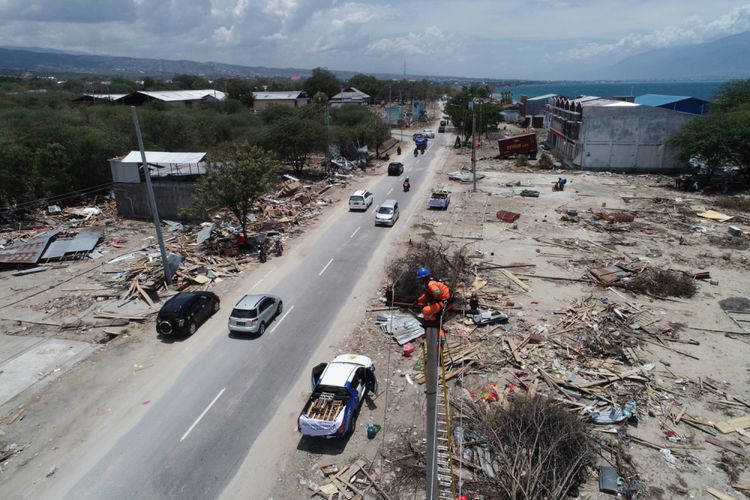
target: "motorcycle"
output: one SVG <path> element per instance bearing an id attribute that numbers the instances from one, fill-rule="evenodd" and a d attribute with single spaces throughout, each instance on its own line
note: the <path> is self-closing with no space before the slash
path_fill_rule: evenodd
<path id="1" fill-rule="evenodd" d="M 403 185 L 403 190 L 404 192 L 408 192 L 410 189 L 410 183 L 408 182 L 404 182 Z"/>
<path id="2" fill-rule="evenodd" d="M 267 251 L 264 245 L 259 248 L 259 255 L 258 253 L 259 262 L 264 263 L 267 261 Z"/>
<path id="3" fill-rule="evenodd" d="M 280 240 L 276 240 L 276 241 L 273 248 L 275 255 L 279 257 L 283 255 L 283 245 L 281 241 Z"/>

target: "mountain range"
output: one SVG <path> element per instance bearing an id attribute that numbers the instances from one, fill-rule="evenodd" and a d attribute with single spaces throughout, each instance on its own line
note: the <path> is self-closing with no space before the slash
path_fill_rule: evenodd
<path id="1" fill-rule="evenodd" d="M 655 49 L 628 57 L 613 65 L 588 72 L 588 79 L 629 80 L 723 80 L 750 77 L 750 31 L 721 38 L 710 42 L 678 47 Z"/>
<path id="2" fill-rule="evenodd" d="M 254 77 L 261 76 L 286 78 L 305 77 L 311 74 L 311 69 L 295 68 L 273 68 L 260 66 L 254 67 L 219 63 L 182 60 L 152 59 L 73 53 L 50 49 L 0 47 L 0 71 L 25 71 L 45 75 L 76 74 L 141 78 L 145 76 L 168 78 L 178 74 L 196 74 L 207 78 L 228 77 Z M 576 80 L 721 80 L 750 77 L 750 31 L 704 43 L 678 47 L 656 49 L 630 56 L 613 65 L 598 68 L 582 69 Z M 409 79 L 423 79 L 462 82 L 482 81 L 478 78 L 416 75 L 409 75 Z M 358 72 L 342 70 L 331 70 L 339 79 L 347 79 Z M 401 79 L 403 75 L 383 73 L 372 75 L 382 79 Z"/>

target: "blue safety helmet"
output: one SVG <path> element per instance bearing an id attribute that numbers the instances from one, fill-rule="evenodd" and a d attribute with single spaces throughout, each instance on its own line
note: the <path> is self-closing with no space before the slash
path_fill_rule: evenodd
<path id="1" fill-rule="evenodd" d="M 425 267 L 420 267 L 417 272 L 416 277 L 417 279 L 421 279 L 429 277 L 431 273 L 429 269 Z"/>

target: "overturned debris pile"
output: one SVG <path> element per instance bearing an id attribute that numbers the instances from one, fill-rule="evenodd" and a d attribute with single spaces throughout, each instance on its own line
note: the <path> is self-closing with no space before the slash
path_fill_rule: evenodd
<path id="1" fill-rule="evenodd" d="M 434 278 L 444 281 L 452 290 L 456 290 L 460 284 L 468 281 L 468 259 L 464 249 L 457 249 L 452 251 L 440 242 L 432 240 L 427 242 L 412 243 L 404 256 L 396 259 L 388 265 L 387 270 L 388 288 L 392 290 L 394 300 L 402 302 L 411 302 L 423 292 L 415 276 L 417 269 L 428 266 Z"/>
<path id="2" fill-rule="evenodd" d="M 623 283 L 623 287 L 630 291 L 652 295 L 660 297 L 691 297 L 697 292 L 697 286 L 694 277 L 686 273 L 667 269 L 647 268 L 645 270 L 633 278 Z"/>
<path id="3" fill-rule="evenodd" d="M 473 495 L 486 495 L 493 498 L 513 499 L 520 498 L 564 498 L 585 479 L 587 466 L 592 464 L 594 457 L 593 446 L 585 423 L 557 402 L 540 396 L 526 397 L 510 397 L 505 404 L 492 406 L 477 403 L 470 399 L 463 400 L 463 409 L 467 430 L 459 426 L 454 429 L 454 440 L 462 463 L 479 464 L 481 473 L 464 482 L 463 492 Z"/>

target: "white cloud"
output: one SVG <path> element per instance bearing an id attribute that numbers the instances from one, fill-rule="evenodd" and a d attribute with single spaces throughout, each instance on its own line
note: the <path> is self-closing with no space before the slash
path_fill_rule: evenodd
<path id="1" fill-rule="evenodd" d="M 443 34 L 439 28 L 435 26 L 428 26 L 423 31 L 418 33 L 410 32 L 399 37 L 393 37 L 383 38 L 370 44 L 367 48 L 367 52 L 371 54 L 425 55 L 434 52 L 435 46 L 443 42 L 444 38 Z"/>
<path id="2" fill-rule="evenodd" d="M 546 60 L 565 61 L 573 61 L 614 54 L 625 55 L 656 48 L 671 47 L 705 42 L 750 30 L 750 3 L 743 6 L 736 8 L 731 12 L 707 23 L 693 15 L 678 26 L 668 26 L 654 32 L 645 34 L 629 34 L 612 43 L 589 43 L 582 46 L 569 49 L 567 51 L 546 55 Z"/>

